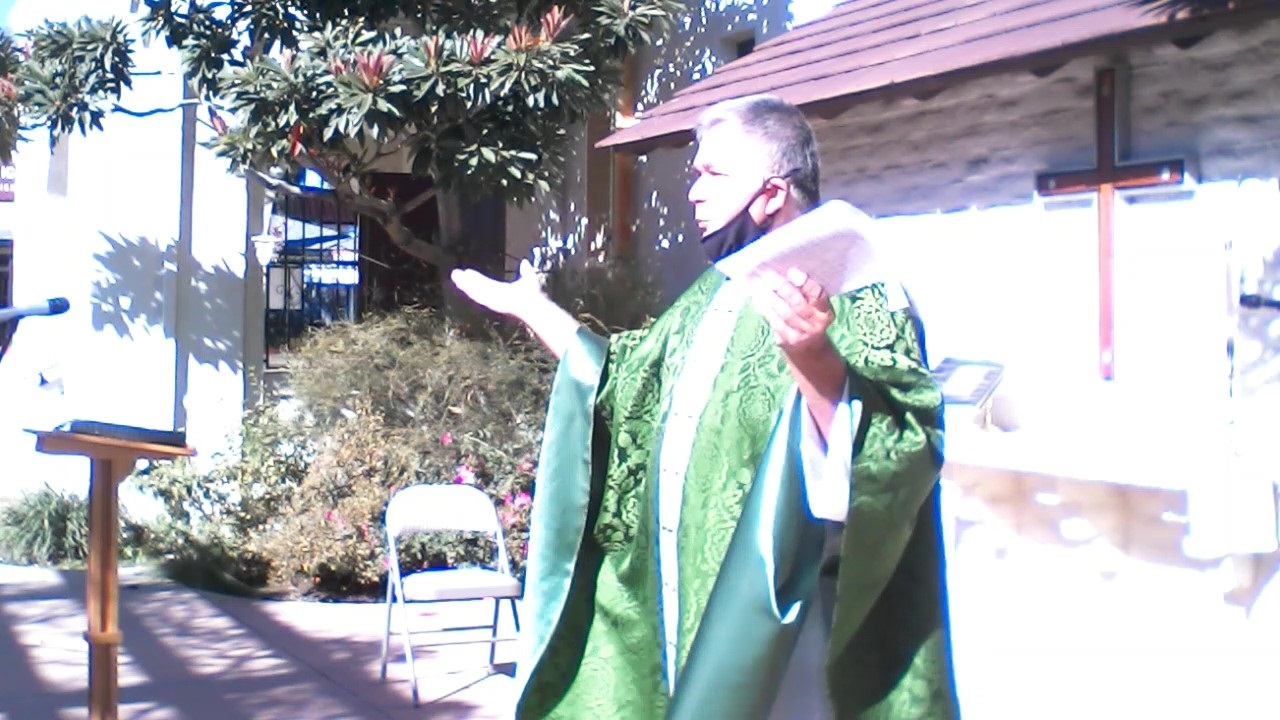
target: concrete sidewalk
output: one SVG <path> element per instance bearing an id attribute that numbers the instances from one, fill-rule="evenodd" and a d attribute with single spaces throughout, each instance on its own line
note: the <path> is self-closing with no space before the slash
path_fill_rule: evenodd
<path id="1" fill-rule="evenodd" d="M 1221 563 L 1192 560 L 1180 551 L 1186 530 L 1184 494 L 1141 487 L 1055 484 L 1017 478 L 954 490 L 944 502 L 953 650 L 964 720 L 1273 720 L 1280 717 L 1275 681 L 1280 677 L 1280 553 L 1255 558 L 1243 585 Z M 515 686 L 510 676 L 487 674 L 487 645 L 456 646 L 418 654 L 423 706 L 412 708 L 404 663 L 394 662 L 385 685 L 377 679 L 384 614 L 381 604 L 288 602 L 239 599 L 189 590 L 133 571 L 122 575 L 121 717 L 142 720 L 194 719 L 269 720 L 509 718 Z M 0 720 L 84 718 L 87 680 L 82 573 L 0 566 Z M 492 604 L 432 605 L 421 625 L 480 624 L 491 618 Z M 641 708 L 619 708 L 619 720 L 642 719 Z M 510 642 L 499 648 L 498 663 L 514 660 Z M 504 608 L 503 634 L 513 630 Z"/>
<path id="2" fill-rule="evenodd" d="M 511 717 L 513 679 L 488 672 L 488 645 L 463 645 L 416 652 L 422 707 L 412 708 L 406 665 L 398 660 L 399 637 L 394 635 L 387 683 L 378 682 L 381 634 L 385 621 L 384 606 L 374 603 L 278 602 L 235 598 L 190 590 L 137 570 L 122 570 L 120 621 L 125 640 L 120 659 L 120 716 L 139 720 L 204 719 L 279 720 L 357 718 L 395 719 L 422 718 L 491 720 Z M 87 649 L 84 640 L 84 574 L 80 573 L 0 565 L 0 720 L 70 719 L 87 717 Z M 492 604 L 451 603 L 421 608 L 415 627 L 482 624 L 492 618 Z M 497 663 L 511 662 L 512 643 L 499 644 Z M 503 633 L 512 634 L 508 608 L 503 608 Z"/>

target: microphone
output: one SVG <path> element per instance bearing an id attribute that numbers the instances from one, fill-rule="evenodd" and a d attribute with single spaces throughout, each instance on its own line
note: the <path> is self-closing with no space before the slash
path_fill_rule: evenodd
<path id="1" fill-rule="evenodd" d="M 28 306 L 0 308 L 0 323 L 12 321 L 31 316 L 46 316 L 59 315 L 69 311 L 69 301 L 65 298 L 54 298 L 42 303 Z"/>

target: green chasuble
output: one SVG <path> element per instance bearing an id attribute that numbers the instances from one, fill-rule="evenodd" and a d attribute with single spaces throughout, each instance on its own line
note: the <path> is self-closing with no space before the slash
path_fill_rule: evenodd
<path id="1" fill-rule="evenodd" d="M 937 482 L 942 460 L 942 401 L 922 358 L 912 317 L 889 302 L 898 289 L 876 284 L 831 300 L 835 318 L 828 334 L 848 365 L 853 487 L 837 560 L 823 555 L 824 527 L 806 509 L 800 452 L 803 405 L 767 322 L 748 306 L 733 316 L 722 361 L 713 374 L 689 447 L 687 464 L 674 494 L 658 470 L 667 430 L 681 425 L 666 415 L 701 322 L 718 320 L 707 312 L 727 279 L 711 268 L 650 327 L 600 338 L 582 330 L 563 358 L 554 383 L 535 492 L 525 596 L 527 622 L 516 676 L 522 687 L 518 718 L 751 719 L 768 717 L 804 618 L 812 610 L 819 574 L 837 573 L 825 669 L 836 720 L 949 720 L 959 716 L 951 666 Z M 659 548 L 659 498 L 679 507 L 675 564 Z M 678 598 L 678 609 L 664 607 L 664 598 Z M 664 627 L 674 618 L 679 632 Z M 679 582 L 664 592 L 669 577 Z"/>

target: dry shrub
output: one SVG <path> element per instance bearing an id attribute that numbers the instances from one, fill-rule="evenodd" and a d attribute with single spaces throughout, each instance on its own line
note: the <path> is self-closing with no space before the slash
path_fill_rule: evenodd
<path id="1" fill-rule="evenodd" d="M 335 325 L 313 333 L 290 360 L 290 387 L 299 413 L 287 421 L 271 407 L 248 413 L 237 453 L 231 454 L 211 473 L 195 474 L 186 463 L 161 464 L 138 480 L 163 498 L 170 514 L 170 556 L 215 567 L 223 586 L 282 587 L 293 593 L 376 594 L 385 578 L 384 508 L 394 490 L 416 483 L 469 483 L 490 495 L 503 525 L 513 569 L 523 575 L 536 466 L 555 361 L 527 333 L 500 322 L 465 331 L 435 311 L 406 309 L 357 323 Z M 592 262 L 558 266 L 549 276 L 548 292 L 600 331 L 638 325 L 656 313 L 657 295 L 634 264 Z M 412 539 L 401 548 L 404 569 L 492 562 L 493 546 L 468 533 L 444 533 Z"/>
<path id="2" fill-rule="evenodd" d="M 362 323 L 332 327 L 311 337 L 292 366 L 291 388 L 324 437 L 298 499 L 303 503 L 294 517 L 308 517 L 331 534 L 303 541 L 298 533 L 290 533 L 291 542 L 309 545 L 288 554 L 299 561 L 320 559 L 333 552 L 329 538 L 341 537 L 347 553 L 378 543 L 378 555 L 346 556 L 344 563 L 313 566 L 318 577 L 338 567 L 357 568 L 356 578 L 367 579 L 381 570 L 381 513 L 393 490 L 415 483 L 464 482 L 481 488 L 493 498 L 504 525 L 510 558 L 518 570 L 524 562 L 528 510 L 553 366 L 551 356 L 528 340 L 505 337 L 495 330 L 467 335 L 436 313 L 412 308 Z M 435 536 L 405 553 L 413 562 L 430 566 L 485 562 L 492 557 L 492 548 L 469 535 L 449 534 Z"/>

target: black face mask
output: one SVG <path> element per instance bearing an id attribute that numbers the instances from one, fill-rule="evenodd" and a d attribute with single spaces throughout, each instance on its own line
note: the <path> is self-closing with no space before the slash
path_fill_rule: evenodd
<path id="1" fill-rule="evenodd" d="M 747 201 L 742 210 L 722 227 L 704 236 L 701 241 L 701 246 L 710 262 L 714 263 L 755 241 L 768 231 L 773 222 L 772 216 L 767 217 L 764 225 L 756 223 L 749 211 L 751 205 L 768 186 L 767 180 Z"/>
<path id="2" fill-rule="evenodd" d="M 739 214 L 716 231 L 705 234 L 702 245 L 708 260 L 714 263 L 735 253 L 759 239 L 773 224 L 773 214 L 764 218 L 764 225 L 756 223 L 750 212 L 752 202 L 769 187 L 769 179 L 775 178 L 788 179 L 795 170 L 778 175 L 765 180 L 746 202 Z"/>

